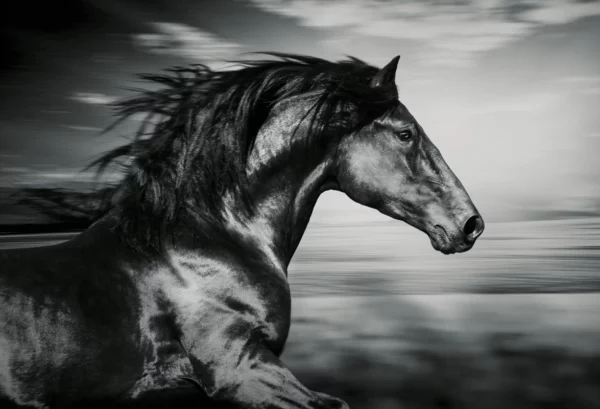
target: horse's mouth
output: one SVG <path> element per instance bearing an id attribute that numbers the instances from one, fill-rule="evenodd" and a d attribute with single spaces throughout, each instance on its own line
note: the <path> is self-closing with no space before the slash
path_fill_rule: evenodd
<path id="1" fill-rule="evenodd" d="M 469 250 L 473 247 L 473 243 L 469 244 L 465 243 L 458 245 L 451 239 L 446 229 L 442 226 L 438 224 L 431 229 L 429 234 L 430 240 L 434 249 L 446 255 L 457 253 L 461 253 Z"/>
<path id="2" fill-rule="evenodd" d="M 445 229 L 440 225 L 435 225 L 429 235 L 432 245 L 434 249 L 443 253 L 444 254 L 450 254 L 454 252 L 451 249 L 451 242 L 447 233 Z"/>

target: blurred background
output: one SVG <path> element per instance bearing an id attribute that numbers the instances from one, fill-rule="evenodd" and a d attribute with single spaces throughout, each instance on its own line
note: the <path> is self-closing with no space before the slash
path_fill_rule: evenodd
<path id="1" fill-rule="evenodd" d="M 384 1 L 380 0 L 220 0 L 216 1 L 116 0 L 65 0 L 50 2 L 24 0 L 2 4 L 0 38 L 0 231 L 0 248 L 53 244 L 71 237 L 75 228 L 16 200 L 12 193 L 26 187 L 64 187 L 84 190 L 93 185 L 92 174 L 81 170 L 101 152 L 124 143 L 136 128 L 136 118 L 104 136 L 98 133 L 113 121 L 108 104 L 131 94 L 128 89 L 142 86 L 133 75 L 196 62 L 227 69 L 226 60 L 240 58 L 245 51 L 276 51 L 305 54 L 336 60 L 349 54 L 381 67 L 397 54 L 402 55 L 396 79 L 402 102 L 411 110 L 465 186 L 487 223 L 486 230 L 471 252 L 447 257 L 433 250 L 425 234 L 354 203 L 340 193 L 324 193 L 289 271 L 293 297 L 293 324 L 284 360 L 310 387 L 345 398 L 353 408 L 600 408 L 600 163 L 600 2 L 579 0 Z"/>

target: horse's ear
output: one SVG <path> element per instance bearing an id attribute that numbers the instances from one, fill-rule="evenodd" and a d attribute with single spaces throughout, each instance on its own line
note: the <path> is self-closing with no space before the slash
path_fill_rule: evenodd
<path id="1" fill-rule="evenodd" d="M 372 88 L 381 87 L 389 84 L 390 83 L 394 83 L 395 79 L 396 72 L 400 56 L 398 55 L 391 60 L 386 66 L 379 70 L 375 76 L 371 79 L 370 85 Z"/>

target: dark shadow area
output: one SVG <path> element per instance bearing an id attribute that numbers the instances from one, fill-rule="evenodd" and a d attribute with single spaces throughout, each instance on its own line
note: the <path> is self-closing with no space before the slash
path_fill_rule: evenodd
<path id="1" fill-rule="evenodd" d="M 29 234 L 75 232 L 83 231 L 106 212 L 109 206 L 111 188 L 107 187 L 96 190 L 84 190 L 80 191 L 65 188 L 47 187 L 25 188 L 16 189 L 0 188 L 0 215 L 2 219 L 0 223 L 0 234 Z"/>
<path id="2" fill-rule="evenodd" d="M 67 403 L 56 401 L 49 407 L 52 409 L 104 409 L 108 408 L 121 409 L 169 409 L 173 408 L 184 409 L 188 408 L 205 409 L 236 409 L 233 405 L 212 402 L 207 396 L 203 394 L 195 388 L 184 388 L 184 389 L 173 391 L 165 391 L 148 393 L 135 400 L 119 401 L 109 400 L 103 401 L 87 402 Z M 30 408 L 26 406 L 17 406 L 7 401 L 0 399 L 0 407 L 3 409 L 15 409 Z"/>

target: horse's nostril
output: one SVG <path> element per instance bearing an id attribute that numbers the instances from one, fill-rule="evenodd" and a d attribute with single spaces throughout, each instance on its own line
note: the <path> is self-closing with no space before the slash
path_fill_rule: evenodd
<path id="1" fill-rule="evenodd" d="M 483 220 L 478 214 L 469 218 L 465 224 L 463 230 L 465 237 L 468 242 L 474 242 L 482 233 L 484 229 L 484 224 Z"/>

